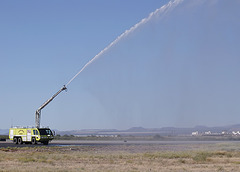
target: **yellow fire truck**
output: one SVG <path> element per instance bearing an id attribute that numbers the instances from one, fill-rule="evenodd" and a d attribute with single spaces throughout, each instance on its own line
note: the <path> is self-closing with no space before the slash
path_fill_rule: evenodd
<path id="1" fill-rule="evenodd" d="M 67 89 L 64 85 L 60 90 L 44 103 L 36 110 L 35 117 L 35 123 L 36 127 L 35 128 L 23 127 L 13 127 L 9 129 L 9 139 L 13 141 L 16 144 L 28 143 L 37 144 L 38 142 L 42 143 L 46 145 L 54 138 L 54 135 L 50 128 L 41 128 L 40 125 L 41 110 L 46 106 L 60 93 L 64 90 L 68 90 Z"/>
<path id="2" fill-rule="evenodd" d="M 10 128 L 9 132 L 9 136 L 10 140 L 12 140 L 15 144 L 19 144 L 28 143 L 37 144 L 38 142 L 42 143 L 46 145 L 54 138 L 53 133 L 49 128 L 32 128 L 16 127 L 12 127 L 14 128 Z"/>

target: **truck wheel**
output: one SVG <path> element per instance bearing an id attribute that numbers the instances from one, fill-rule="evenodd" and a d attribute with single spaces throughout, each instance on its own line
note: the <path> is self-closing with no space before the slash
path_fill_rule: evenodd
<path id="1" fill-rule="evenodd" d="M 20 136 L 18 139 L 18 144 L 23 144 L 22 139 Z"/>
<path id="2" fill-rule="evenodd" d="M 15 137 L 14 136 L 13 142 L 16 144 L 18 144 L 18 139 Z"/>
<path id="3" fill-rule="evenodd" d="M 32 139 L 32 144 L 37 144 L 36 138 L 34 136 Z"/>

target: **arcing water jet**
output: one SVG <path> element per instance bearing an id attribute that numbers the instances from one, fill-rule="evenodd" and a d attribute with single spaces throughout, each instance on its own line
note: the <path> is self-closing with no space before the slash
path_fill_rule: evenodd
<path id="1" fill-rule="evenodd" d="M 138 23 L 134 25 L 134 26 L 127 30 L 119 36 L 105 48 L 95 56 L 81 68 L 81 69 L 66 85 L 66 87 L 81 73 L 84 69 L 99 57 L 103 54 L 109 49 L 116 44 L 123 38 L 127 36 L 129 34 L 137 29 L 137 28 L 151 20 L 153 17 L 161 14 L 163 15 L 167 13 L 169 11 L 175 7 L 184 0 L 172 0 L 167 4 L 165 5 L 160 8 L 157 9 L 153 12 L 149 14 L 149 16 L 143 19 Z"/>

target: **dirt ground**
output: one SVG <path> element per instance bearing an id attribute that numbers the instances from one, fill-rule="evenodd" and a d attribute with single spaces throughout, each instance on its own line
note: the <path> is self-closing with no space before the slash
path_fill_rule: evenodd
<path id="1" fill-rule="evenodd" d="M 166 172 L 171 171 L 191 171 L 195 172 L 206 171 L 240 171 L 240 143 L 229 142 L 222 142 L 224 143 L 204 144 L 165 144 L 167 145 L 149 144 L 113 145 L 83 146 L 60 146 L 24 147 L 18 148 L 16 147 L 0 148 L 0 171 L 105 171 L 127 171 L 131 172 L 144 171 L 162 171 Z"/>

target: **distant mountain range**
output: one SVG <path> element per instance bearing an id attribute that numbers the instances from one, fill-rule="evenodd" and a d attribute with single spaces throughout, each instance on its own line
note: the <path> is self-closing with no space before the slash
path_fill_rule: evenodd
<path id="1" fill-rule="evenodd" d="M 181 128 L 173 127 L 153 128 L 133 127 L 132 128 L 125 130 L 108 129 L 106 130 L 101 129 L 87 130 L 76 130 L 62 131 L 58 131 L 55 133 L 62 135 L 156 135 L 156 134 L 164 136 L 171 135 L 191 135 L 193 131 L 194 132 L 198 131 L 200 133 L 211 131 L 211 133 L 220 133 L 224 131 L 226 132 L 239 131 L 240 131 L 240 123 L 235 125 L 222 126 L 214 127 L 200 126 L 196 126 L 192 128 Z"/>
<path id="2" fill-rule="evenodd" d="M 55 130 L 56 134 L 63 135 L 77 135 L 81 136 L 98 135 L 158 135 L 166 136 L 169 135 L 175 136 L 173 135 L 189 135 L 193 132 L 197 131 L 201 133 L 209 131 L 211 131 L 211 133 L 221 133 L 222 131 L 229 132 L 236 131 L 240 131 L 240 124 L 235 124 L 237 125 L 231 125 L 214 127 L 200 126 L 196 126 L 192 128 L 181 128 L 173 127 L 153 128 L 133 127 L 129 129 L 125 130 L 109 129 L 91 129 L 73 130 L 63 131 Z M 0 129 L 0 135 L 8 135 L 9 130 L 7 129 Z"/>

